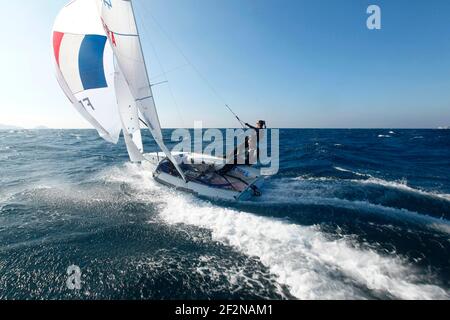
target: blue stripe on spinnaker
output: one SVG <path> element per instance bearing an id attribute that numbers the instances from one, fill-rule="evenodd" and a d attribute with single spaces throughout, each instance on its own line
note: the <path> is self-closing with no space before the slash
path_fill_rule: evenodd
<path id="1" fill-rule="evenodd" d="M 81 44 L 79 55 L 79 71 L 84 90 L 108 87 L 107 84 L 104 69 L 103 59 L 106 41 L 107 41 L 107 37 L 98 35 L 86 35 Z"/>

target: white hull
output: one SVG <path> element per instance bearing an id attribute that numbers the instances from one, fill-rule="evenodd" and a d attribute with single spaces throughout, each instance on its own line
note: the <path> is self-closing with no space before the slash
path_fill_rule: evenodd
<path id="1" fill-rule="evenodd" d="M 187 183 L 178 175 L 172 174 L 159 169 L 161 164 L 166 158 L 163 153 L 150 153 L 144 155 L 145 160 L 142 164 L 145 168 L 152 171 L 155 181 L 176 189 L 193 194 L 199 197 L 203 197 L 214 200 L 241 201 L 249 200 L 253 197 L 260 195 L 259 190 L 262 186 L 264 182 L 264 178 L 257 169 L 243 165 L 230 171 L 225 178 L 229 185 L 225 187 L 220 187 L 199 181 L 188 179 Z M 223 165 L 223 159 L 191 153 L 172 153 L 176 160 L 183 160 L 187 163 L 196 163 L 211 167 L 212 172 Z"/>

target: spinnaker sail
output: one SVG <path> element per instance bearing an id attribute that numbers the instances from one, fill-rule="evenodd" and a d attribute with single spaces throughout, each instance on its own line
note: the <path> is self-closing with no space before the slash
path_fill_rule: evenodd
<path id="1" fill-rule="evenodd" d="M 98 13 L 96 0 L 75 0 L 66 5 L 59 14 L 55 22 L 53 30 L 53 41 L 54 57 L 57 79 L 64 92 L 79 113 L 97 130 L 101 137 L 110 142 L 117 143 L 122 129 L 118 111 L 114 85 L 114 73 L 115 75 L 113 52 L 106 35 Z"/>
<path id="2" fill-rule="evenodd" d="M 186 181 L 184 174 L 179 165 L 164 143 L 159 119 L 147 70 L 138 29 L 135 18 L 132 2 L 128 0 L 99 0 L 98 3 L 102 23 L 114 53 L 118 65 L 128 85 L 137 106 L 142 115 L 145 122 L 158 145 L 168 158 L 174 165 L 181 176 Z"/>

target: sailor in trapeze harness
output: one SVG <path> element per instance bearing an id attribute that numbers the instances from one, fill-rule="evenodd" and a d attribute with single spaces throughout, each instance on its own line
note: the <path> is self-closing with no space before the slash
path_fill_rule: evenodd
<path id="1" fill-rule="evenodd" d="M 258 120 L 255 126 L 245 123 L 245 126 L 253 131 L 251 134 L 246 136 L 244 144 L 238 146 L 234 149 L 233 154 L 227 157 L 227 162 L 222 169 L 220 169 L 218 173 L 222 175 L 226 174 L 234 168 L 239 165 L 253 165 L 259 163 L 260 157 L 260 139 L 264 138 L 264 133 L 266 128 L 267 128 L 265 120 Z M 246 159 L 241 159 L 243 155 Z"/>

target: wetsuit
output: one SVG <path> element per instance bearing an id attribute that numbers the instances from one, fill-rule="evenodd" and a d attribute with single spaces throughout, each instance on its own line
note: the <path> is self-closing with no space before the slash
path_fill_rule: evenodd
<path id="1" fill-rule="evenodd" d="M 259 162 L 260 155 L 260 151 L 259 147 L 260 143 L 260 130 L 262 130 L 262 128 L 258 128 L 251 125 L 247 123 L 244 124 L 247 126 L 247 127 L 256 131 L 256 162 Z M 249 137 L 246 137 L 245 142 L 245 161 L 246 165 L 250 165 L 250 152 Z"/>
<path id="2" fill-rule="evenodd" d="M 233 162 L 225 165 L 221 170 L 220 168 L 219 174 L 225 174 L 235 167 L 237 164 L 238 166 L 239 148 L 241 146 L 237 146 L 234 151 L 233 158 Z M 258 128 L 251 125 L 247 123 L 244 123 L 247 127 L 256 131 L 256 160 L 258 163 L 259 159 L 259 140 L 260 130 L 263 128 Z M 245 138 L 245 165 L 251 165 L 250 160 L 250 143 L 249 138 L 247 135 Z"/>

